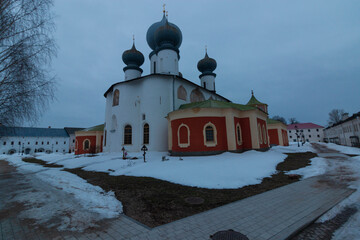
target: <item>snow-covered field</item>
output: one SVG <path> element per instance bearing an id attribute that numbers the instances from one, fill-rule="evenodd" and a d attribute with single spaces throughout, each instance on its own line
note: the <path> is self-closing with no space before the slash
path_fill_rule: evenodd
<path id="1" fill-rule="evenodd" d="M 339 151 L 343 153 L 348 154 L 360 155 L 360 148 L 351 147 L 339 145 L 332 143 L 318 143 L 320 144 L 328 147 L 329 148 Z"/>
<path id="2" fill-rule="evenodd" d="M 82 168 L 87 171 L 92 171 L 105 172 L 115 176 L 120 175 L 151 177 L 176 183 L 189 186 L 194 186 L 206 188 L 238 188 L 247 185 L 260 183 L 263 177 L 267 177 L 274 173 L 276 165 L 287 157 L 282 150 L 275 149 L 266 152 L 250 151 L 241 154 L 233 153 L 225 153 L 213 156 L 191 157 L 171 157 L 165 152 L 148 152 L 146 155 L 146 164 L 143 160 L 142 153 L 129 153 L 129 156 L 136 159 L 132 159 L 122 160 L 122 153 L 102 153 L 92 157 L 88 156 L 76 156 L 69 154 L 38 154 L 36 158 L 41 159 L 47 162 L 62 165 L 66 168 Z M 14 156 L 12 159 L 21 159 Z M 166 160 L 162 161 L 164 155 Z"/>

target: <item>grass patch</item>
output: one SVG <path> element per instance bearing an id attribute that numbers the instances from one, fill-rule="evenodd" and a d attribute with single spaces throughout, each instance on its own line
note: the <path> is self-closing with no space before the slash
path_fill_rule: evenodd
<path id="1" fill-rule="evenodd" d="M 128 216 L 150 227 L 155 227 L 161 225 L 232 202 L 239 200 L 283 186 L 298 181 L 297 179 L 291 179 L 283 172 L 300 168 L 310 164 L 310 159 L 318 155 L 308 152 L 306 153 L 290 153 L 284 162 L 278 164 L 277 167 L 278 172 L 270 177 L 264 178 L 260 184 L 246 186 L 238 189 L 211 189 L 192 187 L 176 184 L 148 177 L 116 176 L 111 176 L 105 173 L 86 171 L 79 168 L 75 169 L 64 169 L 67 171 L 76 174 L 86 180 L 91 184 L 99 186 L 107 191 L 114 191 L 117 199 L 122 202 L 124 213 Z M 190 204 L 188 198 L 204 200 L 202 204 Z"/>
<path id="2" fill-rule="evenodd" d="M 56 168 L 61 168 L 65 166 L 61 165 L 60 165 L 52 163 L 48 163 L 42 160 L 31 157 L 25 157 L 27 158 L 22 158 L 22 161 L 29 163 L 33 163 L 41 165 L 45 167 Z"/>

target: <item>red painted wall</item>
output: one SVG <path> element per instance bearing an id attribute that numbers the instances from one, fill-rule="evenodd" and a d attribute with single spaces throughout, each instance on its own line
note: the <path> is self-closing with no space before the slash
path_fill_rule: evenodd
<path id="1" fill-rule="evenodd" d="M 227 151 L 228 149 L 227 139 L 226 132 L 226 124 L 225 117 L 195 117 L 189 118 L 178 119 L 171 121 L 172 137 L 172 152 L 194 152 L 217 151 Z M 217 145 L 213 147 L 208 147 L 204 145 L 204 141 L 203 130 L 204 126 L 209 122 L 210 122 L 216 126 L 217 134 Z M 182 123 L 188 125 L 190 132 L 190 146 L 181 149 L 178 145 L 178 128 Z"/>
<path id="2" fill-rule="evenodd" d="M 268 139 L 266 139 L 266 145 L 264 142 L 264 138 L 267 138 L 267 132 L 268 132 L 266 126 L 266 122 L 264 120 L 257 118 L 257 124 L 261 123 L 260 124 L 261 128 L 261 134 L 263 134 L 263 130 L 262 132 L 263 126 L 265 126 L 265 134 L 266 136 L 262 135 L 263 140 L 262 143 L 261 145 L 260 143 L 260 148 L 268 148 L 269 146 Z"/>
<path id="3" fill-rule="evenodd" d="M 270 144 L 280 145 L 279 137 L 278 133 L 278 129 L 269 129 L 268 132 L 270 140 Z"/>
<path id="4" fill-rule="evenodd" d="M 250 122 L 249 118 L 240 118 L 234 117 L 234 121 L 235 137 L 236 149 L 250 149 L 252 148 L 251 131 L 250 126 Z M 236 127 L 237 123 L 239 123 L 241 128 L 242 140 L 242 145 L 239 145 L 237 142 L 237 138 Z"/>
<path id="5" fill-rule="evenodd" d="M 288 136 L 287 131 L 282 129 L 281 131 L 282 133 L 283 138 L 284 146 L 289 146 Z"/>
<path id="6" fill-rule="evenodd" d="M 75 155 L 81 154 L 90 153 L 92 149 L 96 149 L 96 136 L 78 136 L 76 137 L 77 145 L 77 149 L 75 151 Z M 83 142 L 87 139 L 91 140 L 90 141 L 90 149 L 86 151 L 83 148 Z"/>

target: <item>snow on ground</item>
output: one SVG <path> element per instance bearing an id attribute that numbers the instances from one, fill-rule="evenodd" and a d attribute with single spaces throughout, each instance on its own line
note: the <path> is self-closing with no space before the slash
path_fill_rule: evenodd
<path id="1" fill-rule="evenodd" d="M 329 148 L 339 151 L 343 153 L 348 154 L 360 155 L 360 148 L 351 147 L 339 145 L 332 143 L 320 143 L 320 144 L 328 147 Z"/>
<path id="2" fill-rule="evenodd" d="M 92 225 L 97 221 L 106 218 L 113 218 L 118 216 L 122 211 L 122 204 L 115 197 L 114 192 L 106 192 L 100 187 L 89 184 L 83 179 L 75 175 L 65 171 L 61 171 L 61 168 L 47 168 L 37 164 L 22 162 L 21 156 L 15 155 L 10 156 L 6 156 L 6 160 L 11 164 L 17 167 L 17 170 L 26 176 L 34 186 L 35 191 L 28 192 L 15 198 L 14 201 L 22 202 L 30 206 L 35 206 L 24 211 L 22 217 L 35 219 L 40 224 L 47 222 L 53 217 L 61 218 L 61 224 L 56 226 L 60 230 L 73 230 L 80 231 Z M 54 191 L 54 188 L 64 191 L 66 196 L 60 196 L 64 198 L 73 197 L 76 198 L 72 201 L 57 199 L 57 196 L 52 196 L 60 191 Z M 41 156 L 41 158 L 63 159 L 64 156 L 71 157 L 71 155 L 51 154 Z M 44 185 L 44 182 L 48 183 L 51 187 Z M 94 214 L 87 213 L 87 211 L 93 212 Z M 84 223 L 82 219 L 87 219 Z"/>
<path id="3" fill-rule="evenodd" d="M 316 157 L 311 159 L 311 165 L 306 167 L 295 170 L 289 171 L 288 170 L 287 174 L 297 174 L 302 175 L 303 180 L 304 179 L 315 176 L 321 175 L 325 173 L 328 166 L 327 161 L 326 159 L 320 157 Z"/>
<path id="4" fill-rule="evenodd" d="M 53 157 L 47 154 L 42 154 L 35 157 L 45 161 L 62 165 L 66 168 L 76 168 L 81 167 L 87 171 L 107 172 L 111 175 L 121 175 L 151 177 L 183 185 L 207 188 L 238 188 L 247 185 L 260 183 L 264 177 L 267 177 L 276 172 L 275 168 L 277 164 L 285 159 L 286 155 L 279 150 L 271 150 L 266 152 L 248 151 L 241 154 L 228 152 L 217 155 L 209 156 L 187 157 L 176 157 L 168 156 L 168 152 L 147 152 L 146 157 L 147 162 L 144 164 L 142 153 L 129 153 L 129 157 L 138 159 L 132 159 L 122 160 L 122 153 L 102 153 L 92 157 L 88 156 L 61 155 Z M 163 155 L 168 160 L 162 161 Z"/>
<path id="5" fill-rule="evenodd" d="M 289 146 L 275 146 L 271 148 L 274 151 L 282 153 L 291 153 L 302 152 L 306 152 L 311 151 L 309 152 L 314 152 L 314 150 L 309 142 L 304 143 L 304 145 L 303 146 L 300 142 L 299 147 L 297 142 L 291 142 L 290 141 Z"/>

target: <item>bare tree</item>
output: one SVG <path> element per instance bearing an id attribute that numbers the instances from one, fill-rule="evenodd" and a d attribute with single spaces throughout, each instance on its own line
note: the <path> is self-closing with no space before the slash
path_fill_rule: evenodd
<path id="1" fill-rule="evenodd" d="M 295 119 L 297 118 L 289 118 L 289 124 L 298 124 L 299 122 Z"/>
<path id="2" fill-rule="evenodd" d="M 53 99 L 55 86 L 54 81 L 54 77 L 50 75 L 49 66 L 51 59 L 56 53 L 56 49 L 52 35 L 54 28 L 53 19 L 53 15 L 51 11 L 52 4 L 52 0 L 0 0 L 0 122 L 5 125 L 10 125 L 20 124 L 25 121 L 35 121 L 45 109 L 48 105 L 49 101 Z"/>
<path id="3" fill-rule="evenodd" d="M 279 121 L 285 124 L 286 126 L 287 124 L 286 119 L 283 117 L 276 115 L 277 116 L 273 116 L 272 119 L 275 120 Z"/>
<path id="4" fill-rule="evenodd" d="M 345 113 L 343 109 L 333 109 L 329 114 L 329 118 L 328 123 L 330 126 L 337 123 L 341 121 L 343 116 Z"/>

